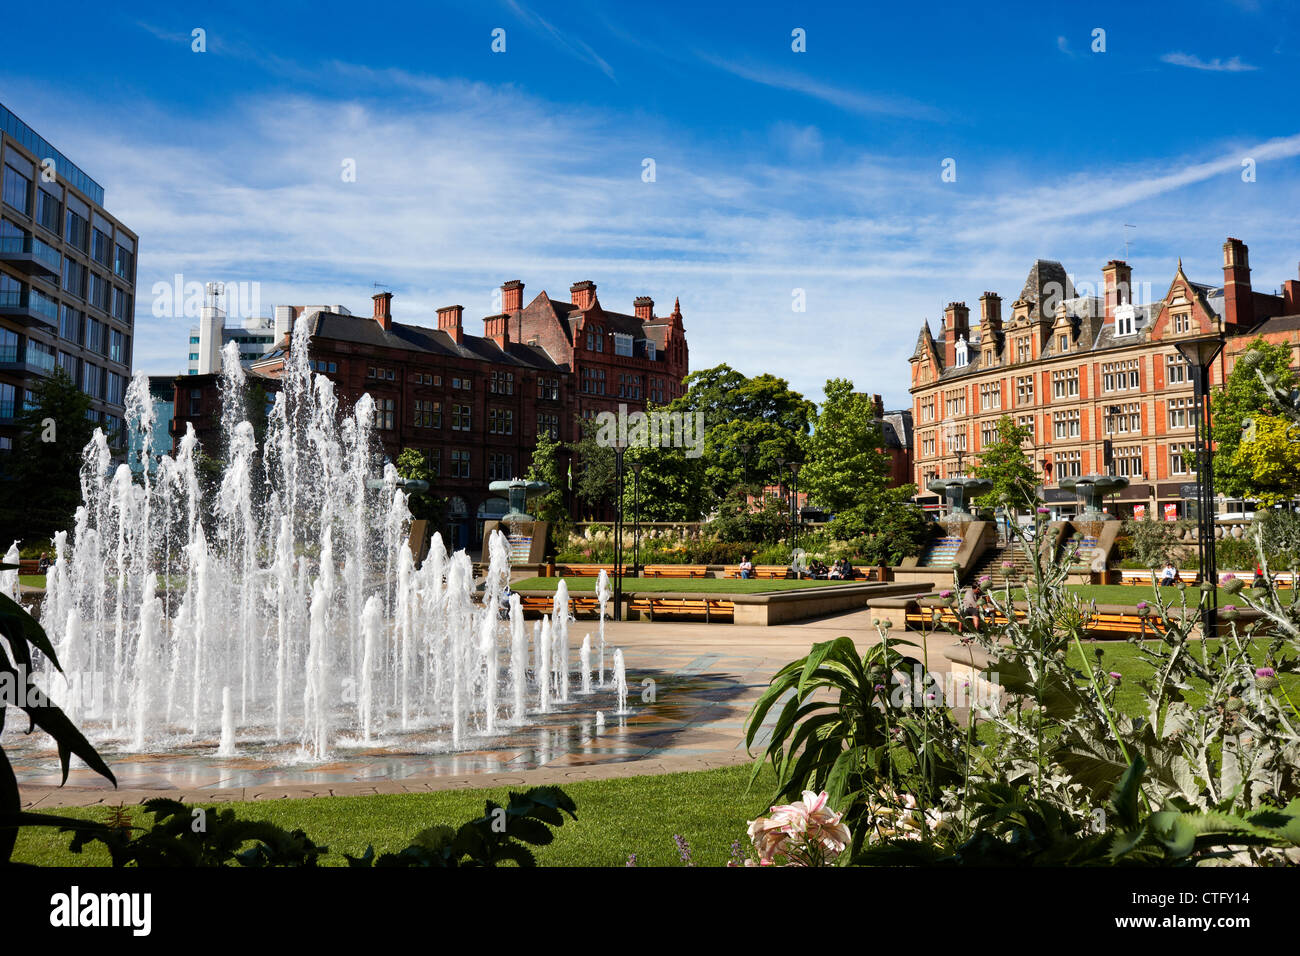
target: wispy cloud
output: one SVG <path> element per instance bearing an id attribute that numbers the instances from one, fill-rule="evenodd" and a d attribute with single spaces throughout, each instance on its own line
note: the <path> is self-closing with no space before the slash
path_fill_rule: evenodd
<path id="1" fill-rule="evenodd" d="M 1207 61 L 1202 60 L 1195 55 L 1181 52 L 1171 52 L 1161 56 L 1161 61 L 1173 65 L 1206 71 L 1219 72 L 1245 72 L 1256 71 L 1259 67 L 1243 62 L 1237 55 L 1225 60 L 1217 58 Z"/>
<path id="2" fill-rule="evenodd" d="M 214 114 L 193 115 L 140 100 L 105 124 L 102 103 L 65 101 L 34 83 L 21 91 L 31 121 L 45 130 L 41 104 L 70 155 L 89 157 L 108 191 L 108 207 L 141 235 L 135 361 L 148 372 L 169 373 L 184 365 L 189 319 L 155 319 L 150 312 L 152 286 L 182 272 L 187 280 L 259 281 L 263 313 L 274 303 L 339 302 L 366 313 L 373 281 L 395 290 L 394 310 L 400 321 L 431 325 L 435 307 L 461 301 L 469 327 L 493 310 L 492 292 L 507 278 L 524 278 L 529 299 L 543 288 L 561 298 L 575 279 L 596 279 L 604 306 L 628 312 L 635 295 L 651 294 L 661 305 L 680 295 L 696 368 L 725 361 L 748 372 L 775 371 L 813 398 L 832 374 L 871 384 L 895 408 L 907 402 L 905 368 L 922 318 L 934 319 L 948 300 L 972 299 L 988 288 L 1014 297 L 1034 256 L 1052 257 L 1087 279 L 1123 247 L 1122 222 L 1138 223 L 1134 278 L 1167 280 L 1180 253 L 1195 277 L 1213 276 L 1222 237 L 1246 230 L 1260 284 L 1294 273 L 1295 238 L 1288 212 L 1300 205 L 1300 135 L 1239 145 L 1220 143 L 1207 154 L 1149 164 L 1074 169 L 1063 174 L 1025 165 L 983 172 L 978 190 L 942 184 L 934 157 L 824 149 L 817 127 L 774 123 L 768 134 L 773 149 L 727 148 L 708 135 L 590 105 L 560 106 L 512 87 L 334 62 L 329 71 L 352 80 L 347 101 L 314 93 L 234 99 Z M 631 145 L 595 156 L 569 148 L 574 139 Z M 1245 155 L 1258 162 L 1261 182 L 1247 185 L 1234 174 Z M 641 181 L 641 158 L 657 157 L 657 182 Z M 807 312 L 791 309 L 793 290 L 805 290 Z M 348 158 L 356 162 L 355 183 L 339 176 Z"/>
<path id="3" fill-rule="evenodd" d="M 614 70 L 591 46 L 579 37 L 562 31 L 535 12 L 515 0 L 506 0 L 506 5 L 523 21 L 536 31 L 548 37 L 559 47 L 576 58 L 600 69 L 608 78 L 617 82 Z"/>
<path id="4" fill-rule="evenodd" d="M 717 68 L 743 79 L 770 87 L 807 95 L 849 112 L 865 115 L 889 115 L 936 121 L 944 119 L 943 113 L 931 106 L 906 97 L 868 93 L 838 87 L 795 72 L 755 66 L 701 53 L 700 59 Z"/>

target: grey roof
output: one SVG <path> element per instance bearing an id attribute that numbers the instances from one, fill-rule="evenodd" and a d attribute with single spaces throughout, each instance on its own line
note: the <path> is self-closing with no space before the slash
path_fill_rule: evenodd
<path id="1" fill-rule="evenodd" d="M 896 447 L 905 450 L 912 448 L 913 421 L 912 412 L 909 408 L 883 412 L 882 433 L 886 447 Z"/>
<path id="2" fill-rule="evenodd" d="M 1033 263 L 1017 301 L 1024 301 L 1031 304 L 1031 317 L 1045 317 L 1050 320 L 1054 316 L 1056 304 L 1063 300 L 1076 299 L 1076 293 L 1073 285 L 1062 264 L 1056 261 L 1038 259 Z"/>
<path id="3" fill-rule="evenodd" d="M 449 333 L 436 329 L 393 322 L 390 331 L 385 331 L 374 318 L 318 311 L 298 321 L 309 321 L 312 339 L 326 339 L 441 356 L 463 358 L 500 364 L 546 369 L 560 369 L 540 347 L 510 341 L 504 351 L 493 339 L 463 333 L 461 342 L 458 346 Z M 276 349 L 264 357 L 268 358 L 281 353 L 283 349 Z"/>

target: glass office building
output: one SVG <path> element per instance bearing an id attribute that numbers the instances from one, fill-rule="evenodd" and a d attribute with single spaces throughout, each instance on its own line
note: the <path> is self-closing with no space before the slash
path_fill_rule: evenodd
<path id="1" fill-rule="evenodd" d="M 103 188 L 0 103 L 0 454 L 11 449 L 16 432 L 14 424 L 39 380 L 61 367 L 92 400 L 91 416 L 120 448 L 123 402 L 131 371 L 138 238 L 105 210 Z"/>

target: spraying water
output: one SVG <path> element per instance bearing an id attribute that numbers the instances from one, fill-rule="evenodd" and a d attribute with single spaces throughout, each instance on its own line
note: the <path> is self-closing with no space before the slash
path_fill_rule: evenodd
<path id="1" fill-rule="evenodd" d="M 324 760 L 342 744 L 398 733 L 423 735 L 403 746 L 432 749 L 467 746 L 473 736 L 494 732 L 506 707 L 513 722 L 525 721 L 528 646 L 518 599 L 512 602 L 508 640 L 502 640 L 497 604 L 509 578 L 508 542 L 499 531 L 484 544 L 491 561 L 482 601 L 477 601 L 472 563 L 464 551 L 449 556 L 438 534 L 418 569 L 407 544 L 411 513 L 395 467 L 383 464 L 374 429 L 374 402 L 365 395 L 350 409 L 341 407 L 330 380 L 311 371 L 308 356 L 310 322 L 297 323 L 292 341 L 268 411 L 240 363 L 236 342 L 224 350 L 220 425 L 206 448 L 188 423 L 175 452 L 154 462 L 146 453 L 156 424 L 146 374 L 137 372 L 126 393 L 127 426 L 144 437 L 139 455 L 114 467 L 106 436 L 98 429 L 82 453 L 81 496 L 72 531 L 57 533 L 41 618 L 69 675 L 91 673 L 107 690 L 102 713 L 84 714 L 73 680 L 58 680 L 48 661 L 40 661 L 52 695 L 101 747 L 142 753 L 180 747 L 231 753 L 234 748 L 299 748 L 308 759 Z M 556 648 L 552 649 L 549 623 L 538 647 L 533 677 L 543 712 L 551 707 L 550 679 L 561 702 L 568 697 L 567 611 L 557 617 Z M 0 571 L 0 591 L 17 591 L 17 573 Z"/>

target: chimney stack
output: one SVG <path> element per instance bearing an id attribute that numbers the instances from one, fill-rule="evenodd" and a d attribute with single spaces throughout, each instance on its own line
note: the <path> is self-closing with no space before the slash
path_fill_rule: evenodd
<path id="1" fill-rule="evenodd" d="M 510 316 L 504 313 L 485 318 L 485 336 L 493 341 L 504 351 L 509 343 L 508 325 Z"/>
<path id="2" fill-rule="evenodd" d="M 645 321 L 653 318 L 654 300 L 648 296 L 639 296 L 634 301 L 634 313 L 637 318 Z"/>
<path id="3" fill-rule="evenodd" d="M 508 281 L 502 285 L 502 313 L 511 314 L 522 309 L 522 295 L 525 283 L 517 279 Z"/>
<path id="4" fill-rule="evenodd" d="M 956 366 L 956 342 L 963 337 L 969 344 L 969 310 L 964 302 L 950 302 L 945 310 L 943 328 L 945 367 L 951 368 Z"/>
<path id="5" fill-rule="evenodd" d="M 595 300 L 596 292 L 596 284 L 590 280 L 583 280 L 572 284 L 571 289 L 571 302 L 581 310 L 585 310 L 591 307 Z"/>
<path id="6" fill-rule="evenodd" d="M 1225 324 L 1249 327 L 1254 325 L 1254 313 L 1248 256 L 1248 247 L 1241 240 L 1229 237 L 1223 245 L 1224 292 L 1225 298 Z"/>
<path id="7" fill-rule="evenodd" d="M 1283 293 L 1284 305 L 1283 314 L 1288 315 L 1300 314 L 1300 281 L 1291 278 L 1283 283 Z"/>
<path id="8" fill-rule="evenodd" d="M 1131 303 L 1131 268 L 1122 260 L 1110 260 L 1103 269 L 1104 285 L 1104 324 L 1113 324 L 1115 320 L 1115 311 L 1117 306 Z"/>
<path id="9" fill-rule="evenodd" d="M 392 324 L 391 305 L 392 293 L 386 291 L 373 295 L 374 308 L 373 317 L 386 332 L 391 330 Z"/>
<path id="10" fill-rule="evenodd" d="M 1001 308 L 1001 298 L 997 293 L 985 291 L 980 299 L 981 323 L 981 336 L 988 334 L 1000 334 L 1002 329 Z"/>
<path id="11" fill-rule="evenodd" d="M 461 345 L 463 338 L 462 319 L 463 309 L 462 305 L 453 305 L 437 309 L 437 328 L 448 333 L 456 344 Z"/>

